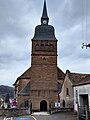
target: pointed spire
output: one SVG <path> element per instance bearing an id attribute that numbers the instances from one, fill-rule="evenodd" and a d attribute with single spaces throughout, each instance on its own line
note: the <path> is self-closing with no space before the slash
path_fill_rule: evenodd
<path id="1" fill-rule="evenodd" d="M 47 12 L 46 1 L 47 0 L 44 0 L 44 4 L 43 9 L 42 18 L 48 18 Z"/>
<path id="2" fill-rule="evenodd" d="M 48 25 L 49 20 L 47 12 L 46 1 L 47 0 L 44 0 L 43 12 L 42 15 L 41 19 L 41 23 L 44 24 L 43 21 L 45 22 L 45 20 Z"/>

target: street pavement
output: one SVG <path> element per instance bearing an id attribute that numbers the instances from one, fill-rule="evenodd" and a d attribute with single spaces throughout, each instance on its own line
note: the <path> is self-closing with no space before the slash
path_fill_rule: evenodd
<path id="1" fill-rule="evenodd" d="M 57 113 L 50 115 L 33 115 L 36 119 L 37 120 L 77 120 L 76 114 L 75 116 L 73 113 L 67 112 L 59 112 L 61 113 Z"/>
<path id="2" fill-rule="evenodd" d="M 51 115 L 46 113 L 38 112 L 39 113 L 34 113 L 30 116 L 25 116 L 18 118 L 10 118 L 12 119 L 8 118 L 7 119 L 0 117 L 0 120 L 77 120 L 76 114 L 75 116 L 73 113 L 69 112 L 63 112 L 52 114 Z M 28 119 L 25 119 L 26 118 Z"/>

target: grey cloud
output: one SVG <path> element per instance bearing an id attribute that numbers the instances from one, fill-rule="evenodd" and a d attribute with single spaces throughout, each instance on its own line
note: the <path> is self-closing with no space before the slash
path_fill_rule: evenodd
<path id="1" fill-rule="evenodd" d="M 6 84 L 12 84 L 17 77 L 27 69 L 30 65 L 31 57 L 30 58 L 31 50 L 31 40 L 34 34 L 35 26 L 39 24 L 40 24 L 40 19 L 42 14 L 43 4 L 44 1 L 40 0 L 7 0 L 0 0 L 0 83 L 4 84 L 3 80 L 7 80 Z M 82 32 L 82 18 L 83 16 L 84 23 L 85 25 L 86 9 L 85 7 L 82 11 L 82 1 L 84 2 L 83 5 L 85 5 L 86 1 L 86 0 L 56 0 L 52 2 L 52 0 L 47 0 L 47 4 L 49 19 L 50 17 L 50 23 L 54 26 L 56 33 L 55 31 L 58 41 L 58 64 L 61 69 L 65 71 L 66 69 L 70 69 L 70 71 L 79 72 L 77 71 L 84 72 L 88 72 L 89 70 L 86 66 L 90 66 L 90 57 L 89 53 L 90 49 L 81 49 L 81 43 L 83 42 L 90 42 L 89 37 L 90 29 L 89 31 L 90 25 L 90 16 L 88 11 L 88 30 L 87 36 L 88 40 L 86 41 L 85 40 L 85 27 L 84 30 L 84 37 L 83 39 Z M 90 10 L 90 0 L 87 0 L 88 2 L 88 10 L 89 12 Z M 87 63 L 85 67 L 84 63 Z M 7 74 L 4 76 L 5 72 Z"/>
<path id="2" fill-rule="evenodd" d="M 30 24 L 30 23 L 29 19 L 30 20 L 28 15 L 30 14 L 28 13 L 29 11 L 31 15 L 32 13 L 32 9 L 33 5 L 32 7 L 32 2 L 29 2 L 29 4 L 27 4 L 27 1 L 21 0 L 19 0 L 17 4 L 17 0 L 12 0 L 14 1 L 10 0 L 6 1 L 2 0 L 0 4 L 1 8 L 0 6 L 0 36 L 9 35 L 9 36 L 11 35 L 15 36 L 16 35 L 22 37 L 24 37 L 26 34 L 27 28 L 29 31 L 28 24 Z M 28 12 L 29 7 L 30 9 Z M 32 15 L 31 16 L 32 18 Z"/>

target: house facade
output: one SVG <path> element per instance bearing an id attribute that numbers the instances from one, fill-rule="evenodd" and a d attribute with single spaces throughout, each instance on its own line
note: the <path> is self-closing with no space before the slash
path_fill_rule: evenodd
<path id="1" fill-rule="evenodd" d="M 70 75 L 70 71 L 67 70 L 66 73 L 65 78 L 63 82 L 61 91 L 60 96 L 60 102 L 61 108 L 73 108 L 73 90 L 72 86 L 73 84 L 69 77 Z"/>
<path id="2" fill-rule="evenodd" d="M 79 80 L 81 81 L 75 85 L 74 85 L 73 89 L 74 87 L 74 110 L 77 111 L 77 105 L 82 106 L 80 107 L 85 107 L 85 106 L 89 107 L 90 105 L 90 75 L 87 76 L 83 79 Z"/>
<path id="3" fill-rule="evenodd" d="M 64 74 L 62 70 L 61 69 L 57 67 L 57 40 L 55 36 L 55 31 L 53 26 L 51 25 L 49 25 L 49 18 L 47 12 L 46 1 L 44 1 L 43 11 L 42 14 L 41 21 L 41 25 L 37 25 L 35 29 L 35 33 L 34 36 L 31 41 L 32 41 L 32 45 L 31 62 L 31 67 L 27 70 L 20 76 L 17 79 L 14 84 L 15 88 L 15 96 L 17 100 L 17 103 L 18 107 L 26 106 L 31 105 L 33 111 L 49 111 L 51 103 L 55 104 L 58 101 L 60 101 L 58 95 L 60 91 L 64 78 Z"/>
<path id="4" fill-rule="evenodd" d="M 77 89 L 77 87 L 73 87 L 73 86 L 78 85 L 81 80 L 83 81 L 83 79 L 85 79 L 88 75 L 88 74 L 74 73 L 72 73 L 68 70 L 67 69 L 65 76 L 65 78 L 62 85 L 61 93 L 60 94 L 59 93 L 60 97 L 61 108 L 72 108 L 73 110 L 77 109 L 75 107 L 76 100 L 75 96 L 76 97 L 75 89 Z M 82 88 L 82 92 L 84 90 L 83 86 Z M 89 91 L 88 87 L 87 90 Z"/>

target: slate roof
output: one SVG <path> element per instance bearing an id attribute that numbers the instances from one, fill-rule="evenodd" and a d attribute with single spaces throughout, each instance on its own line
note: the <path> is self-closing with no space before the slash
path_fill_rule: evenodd
<path id="1" fill-rule="evenodd" d="M 57 40 L 55 36 L 55 34 L 54 27 L 50 25 L 38 25 L 37 27 L 36 25 L 34 37 L 33 36 L 32 40 Z"/>
<path id="2" fill-rule="evenodd" d="M 34 36 L 32 39 L 33 40 L 57 40 L 55 36 L 54 27 L 52 25 L 48 25 L 49 19 L 47 12 L 46 1 L 44 1 L 43 11 L 41 19 L 41 24 L 42 25 L 38 25 L 35 27 L 35 31 Z M 45 20 L 47 21 L 47 24 L 43 24 L 43 22 L 42 21 Z"/>
<path id="3" fill-rule="evenodd" d="M 25 86 L 18 94 L 19 95 L 29 95 L 30 93 L 30 82 L 28 82 Z"/>

